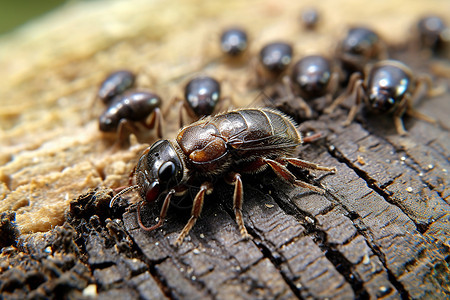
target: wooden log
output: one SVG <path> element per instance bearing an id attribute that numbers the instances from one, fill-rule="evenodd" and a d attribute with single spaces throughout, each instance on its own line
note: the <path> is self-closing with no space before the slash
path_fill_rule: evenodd
<path id="1" fill-rule="evenodd" d="M 254 75 L 251 60 L 265 42 L 280 38 L 293 43 L 297 58 L 315 52 L 331 55 L 338 40 L 349 25 L 366 24 L 377 30 L 390 46 L 410 43 L 411 26 L 425 12 L 450 11 L 450 4 L 445 1 L 380 1 L 363 5 L 357 1 L 325 1 L 315 4 L 322 18 L 315 31 L 306 31 L 299 23 L 300 12 L 309 5 L 287 1 L 230 1 L 217 3 L 208 1 L 136 1 L 125 4 L 120 1 L 100 1 L 92 3 L 72 4 L 0 40 L 0 75 L 5 83 L 0 86 L 1 124 L 0 173 L 0 246 L 0 292 L 3 299 L 83 297 L 142 299 L 346 299 L 357 298 L 410 299 L 442 299 L 450 296 L 449 243 L 450 222 L 449 183 L 449 92 L 421 101 L 415 108 L 437 120 L 437 125 L 405 117 L 407 136 L 398 136 L 391 118 L 359 111 L 356 121 L 347 127 L 341 126 L 349 110 L 345 105 L 334 113 L 302 123 L 300 129 L 321 132 L 324 138 L 300 148 L 299 157 L 324 165 L 337 167 L 337 174 L 293 170 L 298 177 L 327 190 L 324 195 L 286 185 L 270 171 L 253 176 L 244 176 L 244 220 L 252 240 L 241 240 L 232 207 L 233 188 L 220 179 L 215 183 L 213 195 L 207 196 L 201 217 L 182 245 L 176 248 L 173 243 L 190 216 L 190 211 L 185 202 L 170 208 L 164 226 L 152 232 L 144 232 L 137 223 L 136 206 L 131 199 L 123 198 L 110 210 L 111 188 L 128 184 L 128 176 L 143 149 L 157 138 L 153 135 L 139 136 L 129 146 L 114 151 L 115 136 L 99 133 L 96 117 L 105 109 L 98 102 L 92 106 L 99 83 L 113 69 L 128 68 L 138 74 L 137 86 L 156 90 L 169 103 L 172 97 L 182 95 L 183 84 L 198 72 L 216 76 L 223 84 L 223 94 L 231 97 L 235 107 L 254 102 L 260 91 L 247 85 Z M 223 27 L 238 24 L 249 30 L 251 41 L 248 55 L 243 61 L 232 63 L 222 59 L 216 40 Z M 420 72 L 442 71 L 435 84 L 449 85 L 445 74 L 448 58 L 433 58 L 422 53 L 395 50 L 392 54 Z M 159 214 L 159 205 L 143 206 L 141 214 L 145 224 L 154 224 Z M 170 139 L 175 135 L 179 121 L 174 111 L 166 122 L 165 133 Z"/>

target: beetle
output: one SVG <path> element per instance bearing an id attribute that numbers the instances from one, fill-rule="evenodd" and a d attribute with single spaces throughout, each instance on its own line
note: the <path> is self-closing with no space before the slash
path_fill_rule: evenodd
<path id="1" fill-rule="evenodd" d="M 362 72 L 366 64 L 373 61 L 387 58 L 387 48 L 384 42 L 376 32 L 366 27 L 359 26 L 357 27 L 351 27 L 342 41 L 338 45 L 336 52 L 336 56 L 341 63 L 342 67 L 347 73 L 347 79 L 355 72 Z"/>
<path id="2" fill-rule="evenodd" d="M 171 200 L 172 196 L 185 194 L 193 182 L 203 182 L 194 199 L 190 219 L 177 238 L 175 245 L 180 245 L 200 216 L 205 196 L 213 191 L 212 179 L 222 176 L 229 183 L 234 185 L 233 204 L 235 216 L 241 235 L 245 239 L 250 238 L 243 221 L 242 211 L 243 195 L 243 186 L 241 174 L 248 173 L 254 174 L 270 168 L 283 180 L 296 186 L 303 187 L 322 194 L 326 191 L 322 189 L 298 179 L 286 168 L 289 164 L 295 167 L 332 172 L 336 172 L 336 167 L 327 167 L 293 157 L 298 146 L 302 144 L 303 140 L 294 123 L 290 118 L 277 111 L 266 108 L 250 108 L 248 109 L 239 109 L 207 117 L 181 129 L 174 141 L 168 140 L 159 140 L 144 151 L 133 173 L 135 177 L 136 184 L 128 187 L 114 196 L 109 204 L 111 208 L 116 199 L 125 193 L 134 190 L 138 190 L 142 200 L 138 205 L 138 219 L 140 227 L 145 230 L 150 231 L 162 226 Z M 140 218 L 140 209 L 144 202 L 150 203 L 154 202 L 165 194 L 158 223 L 150 227 L 145 227 Z"/>
<path id="3" fill-rule="evenodd" d="M 266 85 L 277 81 L 283 73 L 289 66 L 292 60 L 293 53 L 293 49 L 290 43 L 283 42 L 272 42 L 267 44 L 260 50 L 259 55 L 259 63 L 254 60 L 252 61 L 253 65 L 253 69 L 256 70 L 256 77 L 250 80 L 250 85 L 255 85 L 259 87 L 262 87 Z"/>
<path id="4" fill-rule="evenodd" d="M 221 85 L 215 78 L 208 76 L 202 76 L 193 77 L 186 85 L 184 89 L 184 101 L 176 96 L 171 103 L 178 101 L 183 101 L 182 105 L 179 108 L 179 119 L 180 127 L 184 125 L 183 118 L 183 109 L 193 120 L 197 120 L 203 117 L 210 115 L 215 111 L 221 108 L 226 101 L 231 100 L 227 97 L 223 98 L 221 96 Z M 165 117 L 168 113 L 172 105 L 169 105 L 167 110 L 163 114 Z"/>
<path id="5" fill-rule="evenodd" d="M 431 118 L 422 114 L 413 109 L 412 104 L 427 93 L 431 95 L 437 92 L 431 90 L 431 80 L 426 76 L 414 76 L 413 72 L 408 66 L 401 62 L 396 60 L 386 60 L 375 63 L 371 66 L 366 67 L 364 78 L 360 73 L 354 73 L 351 77 L 347 90 L 334 101 L 332 105 L 325 110 L 325 113 L 331 113 L 340 104 L 349 97 L 354 104 L 350 110 L 347 119 L 344 123 L 345 127 L 353 121 L 362 100 L 367 108 L 372 112 L 384 114 L 393 114 L 397 132 L 401 135 L 407 134 L 403 124 L 402 117 L 405 113 L 431 123 L 436 122 Z M 426 89 L 423 88 L 425 83 Z"/>
<path id="6" fill-rule="evenodd" d="M 136 78 L 135 74 L 130 71 L 126 70 L 120 70 L 114 72 L 107 76 L 107 77 L 101 84 L 97 94 L 99 98 L 103 101 L 104 104 L 109 104 L 113 99 L 115 97 L 121 94 L 127 90 L 133 87 L 135 82 Z"/>
<path id="7" fill-rule="evenodd" d="M 268 71 L 272 73 L 280 73 L 287 69 L 292 60 L 293 50 L 291 45 L 287 43 L 283 42 L 272 42 L 263 47 L 260 51 L 259 56 L 260 61 L 263 67 Z"/>
<path id="8" fill-rule="evenodd" d="M 228 55 L 233 57 L 241 55 L 247 49 L 248 45 L 248 38 L 247 34 L 243 29 L 239 28 L 230 28 L 223 31 L 220 38 L 220 42 L 221 50 Z"/>
<path id="9" fill-rule="evenodd" d="M 119 140 L 123 137 L 123 131 L 125 127 L 133 131 L 137 131 L 133 123 L 137 122 L 141 123 L 150 129 L 155 128 L 158 136 L 160 139 L 162 136 L 162 130 L 161 125 L 162 119 L 160 110 L 161 102 L 161 98 L 156 94 L 150 91 L 142 90 L 130 90 L 115 97 L 104 113 L 99 118 L 99 130 L 105 132 L 118 132 Z M 146 122 L 149 116 L 150 116 L 149 122 Z"/>
<path id="10" fill-rule="evenodd" d="M 309 30 L 312 30 L 316 28 L 318 23 L 320 19 L 320 15 L 317 9 L 312 7 L 311 8 L 307 8 L 302 11 L 301 16 L 301 22 L 304 27 Z"/>
<path id="11" fill-rule="evenodd" d="M 185 87 L 185 102 L 190 110 L 196 117 L 200 117 L 212 114 L 217 104 L 220 99 L 221 88 L 219 82 L 215 79 L 211 77 L 207 76 L 202 76 L 191 79 Z"/>
<path id="12" fill-rule="evenodd" d="M 306 118 L 311 118 L 313 114 L 311 107 L 307 103 L 314 99 L 321 97 L 326 97 L 330 103 L 333 96 L 336 92 L 339 85 L 339 73 L 337 72 L 329 59 L 321 55 L 310 55 L 302 58 L 293 65 L 290 76 L 283 76 L 283 89 L 279 89 L 279 94 L 284 95 L 275 101 L 276 103 L 283 104 L 286 102 L 291 106 L 298 106 L 300 110 L 304 111 Z M 298 105 L 294 105 L 293 102 L 297 102 Z"/>
<path id="13" fill-rule="evenodd" d="M 416 26 L 418 38 L 418 42 L 420 46 L 425 49 L 429 49 L 434 53 L 438 52 L 444 48 L 446 43 L 448 44 L 449 40 L 448 33 L 449 30 L 442 18 L 436 15 L 429 15 L 419 19 Z M 444 37 L 447 35 L 447 38 Z"/>

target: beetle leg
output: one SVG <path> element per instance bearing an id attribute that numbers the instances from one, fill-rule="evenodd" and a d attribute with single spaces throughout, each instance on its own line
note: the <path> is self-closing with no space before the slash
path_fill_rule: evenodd
<path id="1" fill-rule="evenodd" d="M 199 191 L 195 197 L 193 203 L 192 211 L 191 212 L 191 216 L 188 222 L 183 229 L 175 242 L 175 246 L 177 246 L 181 245 L 183 241 L 186 236 L 190 231 L 195 224 L 200 215 L 201 212 L 203 207 L 204 198 L 205 194 L 209 194 L 212 192 L 213 188 L 211 184 L 212 183 L 206 182 L 201 185 L 201 186 Z"/>
<path id="2" fill-rule="evenodd" d="M 399 104 L 397 108 L 393 113 L 394 121 L 397 132 L 400 135 L 405 135 L 408 133 L 407 132 L 404 127 L 404 123 L 403 122 L 402 117 L 404 114 L 407 107 L 411 101 L 410 95 L 406 94 L 403 98 L 401 102 Z"/>
<path id="3" fill-rule="evenodd" d="M 234 213 L 235 213 L 236 222 L 238 225 L 242 238 L 247 240 L 253 238 L 248 233 L 246 229 L 244 224 L 242 212 L 243 196 L 243 187 L 240 173 L 233 173 L 228 174 L 231 178 L 230 182 L 227 182 L 234 185 L 233 204 Z"/>
<path id="4" fill-rule="evenodd" d="M 288 94 L 282 100 L 282 104 L 284 101 L 288 103 L 294 101 L 299 105 L 300 109 L 304 111 L 305 113 L 305 117 L 307 118 L 311 118 L 313 114 L 313 111 L 303 98 L 295 95 L 293 91 L 292 85 L 289 76 L 284 76 L 282 79 L 285 93 Z"/>
<path id="5" fill-rule="evenodd" d="M 163 203 L 160 213 L 159 220 L 157 224 L 150 227 L 146 227 L 142 222 L 140 213 L 141 207 L 144 202 L 145 201 L 141 201 L 138 205 L 137 209 L 138 217 L 138 221 L 140 228 L 146 231 L 151 231 L 158 228 L 163 225 L 164 220 L 169 206 L 172 195 L 175 194 L 175 190 L 171 189 L 169 192 L 166 196 Z"/>
<path id="6" fill-rule="evenodd" d="M 303 181 L 297 179 L 294 174 L 293 174 L 282 164 L 281 163 L 271 159 L 263 158 L 264 162 L 266 162 L 280 178 L 294 185 L 302 187 L 307 188 L 321 194 L 323 194 L 326 192 L 322 189 L 314 186 Z"/>
<path id="7" fill-rule="evenodd" d="M 406 114 L 415 118 L 420 119 L 429 123 L 435 124 L 437 121 L 434 119 L 425 114 L 421 113 L 413 108 L 411 107 L 407 107 Z"/>
<path id="8" fill-rule="evenodd" d="M 359 81 L 356 81 L 354 86 L 352 95 L 351 97 L 356 100 L 354 100 L 355 102 L 352 106 L 348 114 L 346 121 L 344 121 L 343 125 L 346 126 L 350 125 L 351 123 L 354 119 L 359 108 L 361 102 L 361 98 L 364 97 L 364 93 L 362 85 L 363 81 L 361 80 L 357 80 Z"/>
<path id="9" fill-rule="evenodd" d="M 445 92 L 445 87 L 439 86 L 433 89 L 431 88 L 432 82 L 430 77 L 425 75 L 418 78 L 416 87 L 411 96 L 408 100 L 406 104 L 406 113 L 410 116 L 423 120 L 430 123 L 436 123 L 436 120 L 426 115 L 419 112 L 413 108 L 413 104 L 418 102 L 419 99 L 426 95 L 429 97 L 437 96 Z"/>
<path id="10" fill-rule="evenodd" d="M 348 87 L 347 87 L 346 91 L 336 98 L 332 104 L 327 108 L 324 111 L 325 114 L 329 114 L 331 113 L 343 102 L 354 92 L 355 84 L 360 81 L 362 81 L 362 75 L 359 73 L 353 73 L 350 78 L 349 81 Z"/>
<path id="11" fill-rule="evenodd" d="M 297 167 L 302 168 L 314 170 L 328 171 L 331 172 L 336 173 L 337 171 L 336 167 L 328 167 L 322 166 L 318 164 L 303 160 L 296 158 L 282 158 L 278 160 L 278 161 L 282 163 L 285 162 Z"/>
<path id="12" fill-rule="evenodd" d="M 150 129 L 151 129 L 155 128 L 158 138 L 162 138 L 162 114 L 160 108 L 156 107 L 150 116 L 150 120 L 146 124 L 144 121 L 144 125 Z"/>
<path id="13" fill-rule="evenodd" d="M 337 91 L 339 87 L 339 73 L 335 71 L 335 72 L 332 73 L 326 90 L 327 90 L 327 94 L 331 96 L 332 97 Z"/>
<path id="14" fill-rule="evenodd" d="M 447 89 L 447 85 L 442 83 L 438 85 L 433 87 L 433 82 L 430 76 L 426 74 L 418 76 L 418 77 L 416 81 L 417 83 L 416 90 L 420 90 L 420 86 L 426 85 L 425 91 L 424 94 L 428 97 L 434 97 L 442 95 L 446 93 Z M 419 98 L 423 96 L 420 92 L 417 92 L 419 94 L 416 98 L 416 92 L 415 90 L 413 93 L 412 99 L 412 103 L 416 103 L 414 102 Z"/>
<path id="15" fill-rule="evenodd" d="M 136 134 L 139 130 L 134 123 L 125 119 L 121 119 L 118 125 L 117 130 L 117 134 L 118 138 L 115 143 L 112 149 L 116 148 L 120 148 L 120 147 L 125 140 L 127 135 L 126 130 L 129 134 L 130 133 Z"/>

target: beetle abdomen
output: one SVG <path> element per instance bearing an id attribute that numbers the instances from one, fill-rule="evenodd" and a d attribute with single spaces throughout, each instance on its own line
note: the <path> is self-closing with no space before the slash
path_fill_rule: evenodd
<path id="1" fill-rule="evenodd" d="M 293 154 L 297 146 L 301 144 L 301 137 L 294 124 L 289 118 L 274 110 L 268 109 L 258 109 L 240 109 L 224 113 L 198 121 L 182 129 L 177 136 L 177 142 L 191 165 L 200 170 L 209 172 L 218 169 L 222 170 L 234 162 L 238 162 L 242 160 L 251 160 L 257 157 L 273 157 Z"/>
<path id="2" fill-rule="evenodd" d="M 297 146 L 301 144 L 301 137 L 294 124 L 288 117 L 277 111 L 269 109 L 243 109 L 232 112 L 240 117 L 242 125 L 234 129 L 234 134 L 228 135 L 226 134 L 231 131 L 226 127 L 219 125 L 219 132 L 228 139 L 228 145 L 232 148 L 238 150 L 239 155 L 244 155 L 244 157 L 261 155 L 264 156 L 270 156 L 276 153 L 285 152 L 291 153 Z M 224 118 L 226 119 L 229 114 L 216 116 L 217 119 Z"/>

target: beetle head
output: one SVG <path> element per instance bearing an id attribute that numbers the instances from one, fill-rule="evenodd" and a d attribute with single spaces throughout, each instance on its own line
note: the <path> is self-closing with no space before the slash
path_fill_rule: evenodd
<path id="1" fill-rule="evenodd" d="M 377 92 L 371 93 L 370 94 L 368 98 L 369 99 L 370 109 L 375 112 L 378 113 L 385 113 L 390 111 L 394 108 L 396 104 L 396 100 L 394 99 L 389 91 L 383 90 L 378 90 Z"/>
<path id="2" fill-rule="evenodd" d="M 183 178 L 183 164 L 180 157 L 171 142 L 167 140 L 161 140 L 154 143 L 151 147 L 147 149 L 141 157 L 136 167 L 136 178 L 137 184 L 140 188 L 140 195 L 142 199 L 151 202 L 155 201 L 161 193 L 166 191 L 174 187 L 180 183 Z"/>

